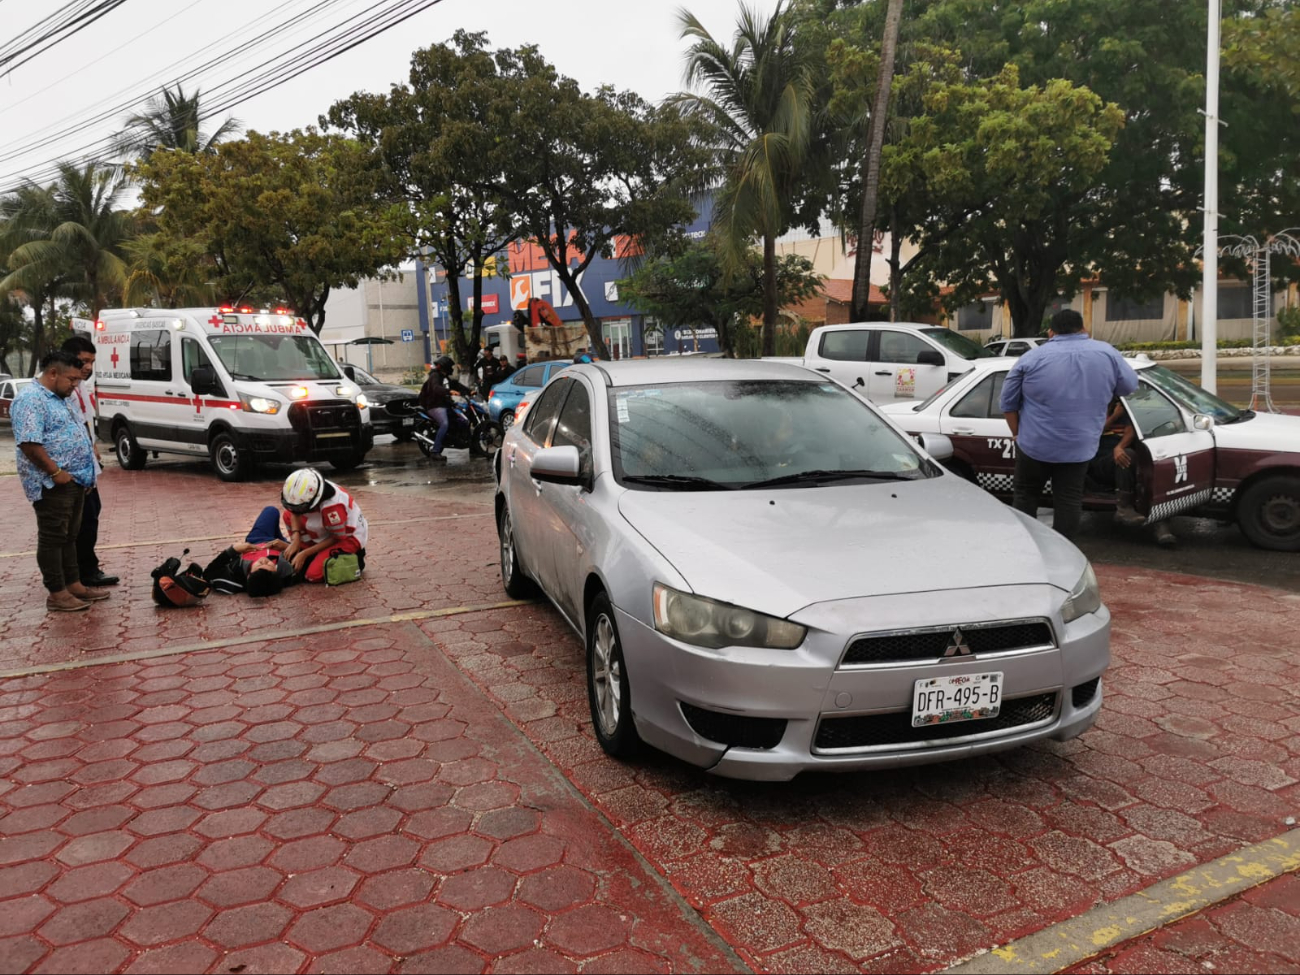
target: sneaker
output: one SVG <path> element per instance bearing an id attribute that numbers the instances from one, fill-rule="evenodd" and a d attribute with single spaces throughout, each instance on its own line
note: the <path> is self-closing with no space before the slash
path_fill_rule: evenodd
<path id="1" fill-rule="evenodd" d="M 87 611 L 90 607 L 90 603 L 79 599 L 69 591 L 65 590 L 60 592 L 48 594 L 46 602 L 47 610 L 51 612 L 76 612 Z"/>

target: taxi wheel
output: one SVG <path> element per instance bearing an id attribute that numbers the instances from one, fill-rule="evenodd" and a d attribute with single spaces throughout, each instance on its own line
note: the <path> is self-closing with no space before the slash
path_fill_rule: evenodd
<path id="1" fill-rule="evenodd" d="M 115 450 L 119 464 L 124 470 L 135 471 L 144 468 L 147 458 L 147 452 L 140 448 L 136 442 L 127 425 L 123 423 L 118 428 L 115 435 Z"/>
<path id="2" fill-rule="evenodd" d="M 1292 552 L 1300 551 L 1300 477 L 1281 475 L 1265 478 L 1255 483 L 1242 494 L 1237 505 L 1237 519 L 1243 533 L 1254 545 L 1268 550 Z"/>
<path id="3" fill-rule="evenodd" d="M 527 599 L 537 594 L 536 586 L 523 572 L 518 559 L 513 530 L 513 524 L 508 508 L 502 511 L 498 526 L 500 546 L 500 563 L 503 586 L 507 595 L 515 599 Z"/>
<path id="4" fill-rule="evenodd" d="M 616 758 L 629 759 L 639 751 L 641 743 L 632 715 L 630 685 L 613 609 L 607 595 L 602 592 L 595 599 L 588 614 L 587 627 L 587 668 L 589 704 L 594 731 L 603 751 Z"/>
<path id="5" fill-rule="evenodd" d="M 238 446 L 232 436 L 227 433 L 220 433 L 212 441 L 210 447 L 211 463 L 220 480 L 233 482 L 245 480 L 251 473 L 254 465 L 248 452 Z"/>

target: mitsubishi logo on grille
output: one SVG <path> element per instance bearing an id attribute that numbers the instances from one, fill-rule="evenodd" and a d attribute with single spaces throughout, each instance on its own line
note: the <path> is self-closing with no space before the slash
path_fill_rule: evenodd
<path id="1" fill-rule="evenodd" d="M 959 627 L 954 630 L 951 638 L 951 642 L 944 652 L 944 657 L 952 657 L 958 655 L 970 655 L 972 652 L 966 641 L 961 629 Z"/>

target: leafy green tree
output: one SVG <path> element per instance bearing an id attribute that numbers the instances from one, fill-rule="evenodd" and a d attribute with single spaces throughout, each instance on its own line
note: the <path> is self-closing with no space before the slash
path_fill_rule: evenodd
<path id="1" fill-rule="evenodd" d="M 536 243 L 583 317 L 593 353 L 608 358 L 600 326 L 579 283 L 595 256 L 623 256 L 641 251 L 653 254 L 680 235 L 680 228 L 696 215 L 690 192 L 702 186 L 706 156 L 696 145 L 699 129 L 672 107 L 652 107 L 634 93 L 602 88 L 593 94 L 584 93 L 574 80 L 560 75 L 532 46 L 496 53 L 498 80 L 486 114 L 489 131 L 499 134 L 491 156 L 494 170 L 502 174 L 498 188 L 503 205 L 519 220 L 525 236 Z"/>
<path id="2" fill-rule="evenodd" d="M 159 149 L 192 153 L 210 153 L 220 142 L 236 137 L 242 126 L 237 119 L 227 118 L 208 134 L 200 127 L 204 119 L 201 104 L 201 93 L 197 90 L 187 95 L 179 82 L 173 90 L 164 86 L 159 96 L 151 99 L 144 112 L 131 115 L 126 121 L 125 128 L 115 141 L 114 150 L 127 156 L 146 159 Z"/>
<path id="3" fill-rule="evenodd" d="M 31 328 L 21 303 L 10 295 L 0 297 L 0 371 L 12 375 L 14 371 L 8 362 L 10 355 L 19 352 L 29 345 Z"/>
<path id="4" fill-rule="evenodd" d="M 28 182 L 0 203 L 0 255 L 9 271 L 0 281 L 0 295 L 14 293 L 25 296 L 34 313 L 33 352 L 39 356 L 46 346 L 46 315 L 54 310 L 56 297 L 67 297 L 82 304 L 93 317 L 106 305 L 118 300 L 125 280 L 124 246 L 134 232 L 132 216 L 120 206 L 125 181 L 118 170 L 91 162 L 83 166 L 61 162 L 57 182 L 45 188 Z"/>
<path id="5" fill-rule="evenodd" d="M 362 278 L 374 276 L 398 261 L 405 252 L 378 194 L 378 180 L 366 148 L 355 141 L 309 129 L 282 134 L 249 133 L 244 139 L 222 143 L 208 154 L 158 153 L 134 166 L 144 208 L 153 214 L 164 241 L 159 247 L 162 268 L 170 280 L 184 280 L 182 263 L 193 259 L 197 244 L 211 261 L 212 281 L 219 295 L 235 300 L 273 293 L 286 302 L 319 333 L 325 322 L 325 304 L 332 287 L 356 287 Z"/>
<path id="6" fill-rule="evenodd" d="M 192 238 L 172 238 L 155 231 L 139 235 L 126 242 L 127 277 L 123 290 L 123 303 L 127 306 L 174 308 L 183 307 L 203 307 L 216 303 L 212 279 L 215 267 L 202 241 Z"/>
<path id="7" fill-rule="evenodd" d="M 417 51 L 412 57 L 407 84 L 394 85 L 387 95 L 358 93 L 334 105 L 321 122 L 354 134 L 370 148 L 393 223 L 414 252 L 429 254 L 446 272 L 453 348 L 460 363 L 472 362 L 482 330 L 482 269 L 522 233 L 512 209 L 503 204 L 501 188 L 510 176 L 499 169 L 503 161 L 494 151 L 500 137 L 488 116 L 502 82 L 495 56 L 486 49 L 486 34 L 457 31 L 451 41 Z M 472 309 L 468 333 L 465 327 L 466 313 L 460 278 L 472 279 Z"/>
<path id="8" fill-rule="evenodd" d="M 803 48 L 796 43 L 797 18 L 782 1 L 769 18 L 742 4 L 732 45 L 716 40 L 693 14 L 682 11 L 682 36 L 693 40 L 687 54 L 686 81 L 692 91 L 676 95 L 669 101 L 704 123 L 723 182 L 714 210 L 715 229 L 730 267 L 740 268 L 755 238 L 762 240 L 764 277 L 763 346 L 765 354 L 774 354 L 778 307 L 776 240 L 794 222 L 796 201 L 815 125 L 814 114 L 815 75 Z"/>
<path id="9" fill-rule="evenodd" d="M 665 327 L 715 328 L 721 349 L 728 357 L 737 355 L 737 329 L 748 329 L 750 320 L 763 314 L 765 291 L 765 268 L 760 256 L 751 249 L 744 253 L 745 264 L 738 270 L 727 268 L 715 241 L 695 241 L 676 254 L 656 256 L 642 263 L 626 281 L 620 283 L 620 295 L 626 302 L 657 319 Z M 816 295 L 821 281 L 809 260 L 797 255 L 781 255 L 776 262 L 776 280 L 779 306 L 793 304 Z"/>

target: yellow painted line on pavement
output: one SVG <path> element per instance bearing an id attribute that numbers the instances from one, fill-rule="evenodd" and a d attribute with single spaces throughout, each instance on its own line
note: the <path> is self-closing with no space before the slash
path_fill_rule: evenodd
<path id="1" fill-rule="evenodd" d="M 143 660 L 256 643 L 271 642 L 362 627 L 408 622 L 412 622 L 470 614 L 534 604 L 527 600 L 506 600 L 500 602 L 398 613 L 390 616 L 348 620 L 297 629 L 276 629 L 264 630 L 226 639 L 179 645 L 153 650 L 82 658 L 65 662 L 1 671 L 0 680 L 75 670 L 110 664 Z"/>
<path id="2" fill-rule="evenodd" d="M 96 546 L 100 551 L 155 546 L 187 546 L 199 542 L 229 540 L 231 535 L 218 535 L 184 539 L 165 539 L 131 542 Z M 457 520 L 468 518 L 479 518 L 493 515 L 493 511 L 485 511 L 464 514 L 437 516 L 420 516 L 411 518 L 379 521 L 369 521 L 370 526 L 406 525 L 415 522 Z M 35 556 L 35 550 L 16 552 L 0 552 L 0 559 Z"/>
<path id="3" fill-rule="evenodd" d="M 1079 916 L 1050 926 L 945 970 L 949 973 L 1045 973 L 1054 973 L 1069 969 L 1106 950 L 1216 904 L 1284 874 L 1300 870 L 1300 827 L 1159 883 L 1112 903 L 1099 905 Z"/>

